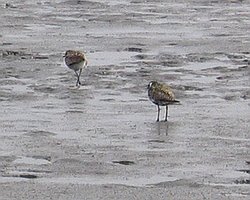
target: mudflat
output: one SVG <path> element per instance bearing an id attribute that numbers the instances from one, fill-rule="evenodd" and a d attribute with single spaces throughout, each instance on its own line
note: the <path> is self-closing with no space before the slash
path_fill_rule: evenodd
<path id="1" fill-rule="evenodd" d="M 162 0 L 97 0 L 93 1 L 59 0 L 49 1 L 27 0 L 14 0 L 0 3 L 0 172 L 0 200 L 34 199 L 38 200 L 53 199 L 156 199 L 249 199 L 250 195 L 250 48 L 250 0 L 217 0 L 213 1 L 197 0 L 166 1 Z M 152 80 L 163 82 L 171 86 L 182 105 L 169 106 L 169 122 L 156 122 L 157 108 L 148 99 L 146 86 Z M 84 51 L 89 63 L 81 77 L 82 87 L 76 87 L 74 73 L 65 66 L 62 55 L 69 49 Z"/>

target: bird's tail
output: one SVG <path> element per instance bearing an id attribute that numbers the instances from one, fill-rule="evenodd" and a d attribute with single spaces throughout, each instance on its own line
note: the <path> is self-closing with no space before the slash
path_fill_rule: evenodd
<path id="1" fill-rule="evenodd" d="M 182 105 L 181 104 L 179 100 L 175 100 L 171 102 L 173 103 L 172 104 L 178 105 Z"/>

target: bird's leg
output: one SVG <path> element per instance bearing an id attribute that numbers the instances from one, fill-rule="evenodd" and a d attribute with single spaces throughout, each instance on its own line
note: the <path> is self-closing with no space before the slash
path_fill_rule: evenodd
<path id="1" fill-rule="evenodd" d="M 168 105 L 166 105 L 166 110 L 165 121 L 168 121 Z"/>
<path id="2" fill-rule="evenodd" d="M 79 85 L 81 85 L 80 78 L 80 76 L 82 72 L 82 67 L 79 72 L 78 81 Z"/>
<path id="3" fill-rule="evenodd" d="M 80 85 L 79 80 L 79 76 L 76 70 L 75 69 L 75 73 L 77 77 L 76 87 L 77 86 L 78 86 L 79 83 Z"/>
<path id="4" fill-rule="evenodd" d="M 157 122 L 159 122 L 160 109 L 160 107 L 161 106 L 157 105 L 158 109 Z"/>

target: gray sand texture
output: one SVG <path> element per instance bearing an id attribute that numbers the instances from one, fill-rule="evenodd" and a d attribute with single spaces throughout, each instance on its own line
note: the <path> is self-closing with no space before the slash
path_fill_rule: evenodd
<path id="1" fill-rule="evenodd" d="M 175 199 L 250 199 L 250 20 L 250 0 L 168 0 L 51 0 L 11 0 L 0 2 L 0 175 L 0 200 L 37 200 L 58 199 L 62 200 L 83 199 L 152 199 L 156 200 Z M 152 79 L 171 85 L 181 105 L 174 105 L 169 107 L 169 122 L 156 122 L 157 107 L 149 101 L 147 94 L 147 85 Z M 89 63 L 81 77 L 82 87 L 75 87 L 76 78 L 73 72 L 65 66 L 63 59 L 64 52 L 69 49 L 79 50 L 85 53 Z"/>

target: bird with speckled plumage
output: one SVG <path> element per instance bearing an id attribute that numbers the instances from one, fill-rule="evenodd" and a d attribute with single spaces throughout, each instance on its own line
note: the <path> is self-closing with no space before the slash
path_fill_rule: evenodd
<path id="1" fill-rule="evenodd" d="M 68 67 L 68 68 L 72 69 L 75 73 L 77 77 L 77 79 L 76 86 L 82 85 L 81 84 L 80 79 L 80 76 L 84 67 L 85 69 L 87 66 L 88 61 L 87 60 L 85 54 L 80 52 L 80 51 L 71 50 L 67 50 L 65 53 L 64 57 L 65 63 Z M 78 72 L 79 70 L 79 74 Z"/>
<path id="2" fill-rule="evenodd" d="M 157 105 L 158 111 L 157 118 L 157 122 L 159 121 L 160 111 L 160 106 L 166 106 L 165 122 L 166 121 L 168 120 L 168 105 L 179 103 L 180 103 L 179 101 L 175 99 L 175 96 L 172 90 L 169 86 L 162 83 L 160 83 L 156 81 L 151 81 L 148 85 L 147 90 L 148 88 L 148 96 L 151 101 L 155 104 Z"/>

